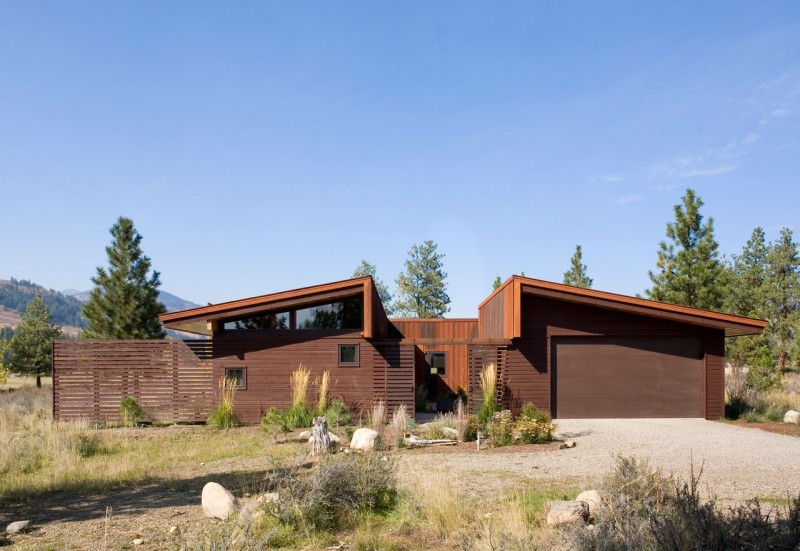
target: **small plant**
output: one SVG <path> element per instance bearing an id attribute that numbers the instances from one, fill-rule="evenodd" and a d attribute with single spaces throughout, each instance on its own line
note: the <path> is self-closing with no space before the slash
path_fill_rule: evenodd
<path id="1" fill-rule="evenodd" d="M 481 408 L 478 415 L 479 421 L 483 424 L 487 423 L 497 411 L 496 397 L 497 375 L 496 363 L 489 362 L 485 365 L 480 373 L 480 385 L 483 397 Z"/>
<path id="2" fill-rule="evenodd" d="M 317 416 L 324 416 L 328 405 L 328 395 L 330 380 L 330 370 L 324 370 L 321 381 L 318 386 L 319 390 L 317 404 Z"/>
<path id="3" fill-rule="evenodd" d="M 313 420 L 313 416 L 309 410 L 306 403 L 306 395 L 310 380 L 310 370 L 301 363 L 297 370 L 292 373 L 290 379 L 292 398 L 292 404 L 285 414 L 286 420 L 290 427 L 295 428 L 303 428 L 310 427 Z"/>
<path id="4" fill-rule="evenodd" d="M 280 412 L 277 408 L 271 407 L 261 421 L 262 429 L 269 434 L 277 435 L 278 434 L 286 434 L 291 430 L 284 414 Z"/>
<path id="5" fill-rule="evenodd" d="M 377 432 L 379 436 L 379 441 L 383 441 L 385 427 L 387 420 L 387 414 L 386 405 L 383 400 L 378 400 L 374 405 L 370 417 L 371 428 Z"/>
<path id="6" fill-rule="evenodd" d="M 498 447 L 510 445 L 514 443 L 514 435 L 513 431 L 514 427 L 513 416 L 509 410 L 504 410 L 494 414 L 487 425 L 487 429 L 488 435 L 494 445 Z"/>
<path id="7" fill-rule="evenodd" d="M 541 423 L 548 424 L 552 423 L 552 418 L 549 412 L 538 409 L 532 402 L 526 402 L 520 409 L 518 416 L 521 419 L 530 419 Z"/>
<path id="8" fill-rule="evenodd" d="M 331 401 L 326 408 L 324 415 L 327 418 L 329 426 L 336 427 L 350 425 L 354 422 L 353 421 L 346 404 L 342 399 L 338 398 Z"/>
<path id="9" fill-rule="evenodd" d="M 239 419 L 234 410 L 234 400 L 237 388 L 237 382 L 235 378 L 220 378 L 220 396 L 221 394 L 220 404 L 216 410 L 210 414 L 207 420 L 207 425 L 219 429 L 230 428 L 241 424 Z"/>
<path id="10" fill-rule="evenodd" d="M 122 420 L 124 426 L 132 426 L 140 419 L 144 418 L 144 412 L 137 400 L 131 396 L 127 396 L 122 399 L 119 409 Z"/>
<path id="11" fill-rule="evenodd" d="M 528 444 L 540 443 L 552 441 L 552 433 L 554 426 L 550 423 L 545 423 L 529 417 L 519 417 L 514 424 L 513 430 L 520 435 L 520 439 L 521 443 Z"/>

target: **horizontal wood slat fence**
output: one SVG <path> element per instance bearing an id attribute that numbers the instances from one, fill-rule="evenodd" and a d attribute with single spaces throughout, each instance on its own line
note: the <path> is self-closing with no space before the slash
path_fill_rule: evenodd
<path id="1" fill-rule="evenodd" d="M 53 416 L 55 420 L 87 419 L 94 422 L 115 423 L 120 421 L 119 404 L 124 397 L 133 396 L 144 410 L 145 421 L 158 422 L 203 422 L 216 404 L 211 340 L 76 340 L 72 341 L 53 341 Z"/>
<path id="2" fill-rule="evenodd" d="M 507 350 L 506 346 L 478 346 L 469 346 L 469 378 L 468 411 L 474 414 L 478 413 L 482 404 L 483 396 L 480 384 L 480 373 L 484 366 L 490 363 L 494 363 L 497 370 L 497 383 L 495 391 L 496 404 L 502 409 L 510 407 L 505 400 L 505 390 L 508 383 L 505 373 Z"/>
<path id="3" fill-rule="evenodd" d="M 406 405 L 410 415 L 414 415 L 414 358 L 415 350 L 413 346 L 407 345 L 388 345 L 384 346 L 376 346 L 373 358 L 373 404 L 380 400 L 385 400 L 388 415 L 393 414 L 400 405 Z"/>

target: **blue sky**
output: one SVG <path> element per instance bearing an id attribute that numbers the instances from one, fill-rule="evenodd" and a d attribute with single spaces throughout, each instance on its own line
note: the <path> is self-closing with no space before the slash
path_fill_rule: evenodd
<path id="1" fill-rule="evenodd" d="M 576 244 L 581 244 L 595 288 L 632 295 L 646 289 L 674 205 L 689 186 L 703 198 L 723 254 L 738 253 L 756 225 L 774 239 L 782 225 L 797 229 L 800 219 L 800 4 L 795 2 L 672 2 L 646 7 L 640 2 L 479 3 L 475 2 L 12 2 L 0 2 L 0 278 L 26 278 L 53 288 L 88 289 L 96 267 L 104 264 L 109 227 L 120 214 L 133 218 L 166 290 L 199 303 L 216 302 L 346 278 L 363 258 L 377 265 L 380 277 L 392 287 L 412 244 L 432 238 L 443 252 L 454 316 L 473 316 L 495 277 L 524 271 L 529 276 L 560 282 Z"/>

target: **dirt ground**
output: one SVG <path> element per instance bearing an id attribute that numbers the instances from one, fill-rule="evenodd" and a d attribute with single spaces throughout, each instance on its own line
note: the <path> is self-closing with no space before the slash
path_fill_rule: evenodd
<path id="1" fill-rule="evenodd" d="M 0 546 L 10 545 L 16 548 L 41 550 L 84 549 L 100 550 L 113 549 L 178 549 L 199 538 L 203 532 L 212 529 L 219 521 L 204 518 L 200 503 L 201 490 L 208 481 L 219 482 L 247 503 L 255 500 L 262 480 L 274 465 L 268 449 L 263 456 L 254 458 L 230 458 L 207 463 L 185 464 L 159 479 L 144 482 L 134 487 L 120 487 L 100 494 L 81 496 L 58 493 L 28 499 L 24 502 L 0 505 L 0 528 L 15 520 L 30 519 L 36 526 L 31 532 L 0 539 Z M 524 484 L 546 483 L 578 488 L 588 480 L 584 473 L 570 474 L 569 470 L 560 467 L 572 465 L 580 453 L 585 462 L 591 460 L 591 440 L 577 434 L 577 450 L 558 450 L 558 443 L 477 450 L 475 443 L 433 448 L 384 452 L 397 460 L 400 487 L 409 487 L 419 482 L 419 471 L 423 469 L 455 481 L 463 495 L 488 499 L 496 498 L 498 494 Z M 736 423 L 734 431 L 762 429 L 800 436 L 800 432 L 788 426 Z M 164 429 L 151 428 L 136 430 L 136 438 L 157 438 Z M 296 447 L 298 462 L 303 462 L 304 445 L 288 442 L 274 445 Z M 258 436 L 259 428 L 248 427 L 235 430 L 254 431 L 254 438 Z M 723 428 L 731 424 L 709 423 L 705 428 L 716 426 Z M 135 539 L 143 539 L 142 545 L 132 545 Z"/>

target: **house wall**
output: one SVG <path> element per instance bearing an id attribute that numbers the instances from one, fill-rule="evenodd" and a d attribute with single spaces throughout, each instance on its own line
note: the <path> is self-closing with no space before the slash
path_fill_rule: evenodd
<path id="1" fill-rule="evenodd" d="M 508 407 L 515 409 L 526 402 L 532 402 L 539 408 L 551 410 L 551 336 L 625 335 L 694 335 L 703 337 L 705 344 L 705 372 L 704 407 L 708 419 L 718 418 L 724 414 L 724 332 L 692 325 L 535 296 L 523 293 L 521 303 L 521 337 L 513 340 L 507 351 L 507 363 L 503 374 L 506 390 L 504 401 Z"/>
<path id="2" fill-rule="evenodd" d="M 388 343 L 378 346 L 360 336 L 359 332 L 339 331 L 280 331 L 222 331 L 214 334 L 214 375 L 215 385 L 224 376 L 226 368 L 246 368 L 246 389 L 238 389 L 235 400 L 235 409 L 242 421 L 256 423 L 272 406 L 286 410 L 291 404 L 290 375 L 302 364 L 311 370 L 311 381 L 321 377 L 325 369 L 330 371 L 329 399 L 342 398 L 353 412 L 367 411 L 372 407 L 374 395 L 387 399 L 387 387 L 391 387 L 392 402 L 407 403 L 413 410 L 413 348 Z M 359 344 L 359 366 L 338 366 L 338 348 L 339 344 Z M 317 387 L 311 384 L 307 394 L 307 403 L 311 408 L 317 404 Z M 385 385 L 386 376 L 392 382 Z"/>

